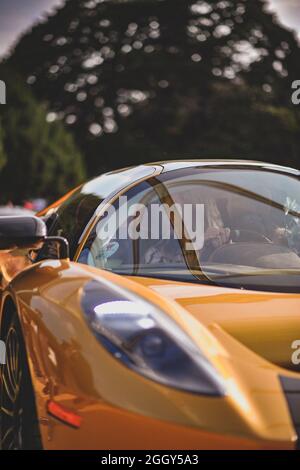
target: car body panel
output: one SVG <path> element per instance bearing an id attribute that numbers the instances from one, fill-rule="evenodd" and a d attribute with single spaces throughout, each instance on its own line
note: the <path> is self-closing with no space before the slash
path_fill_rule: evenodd
<path id="1" fill-rule="evenodd" d="M 156 279 L 142 278 L 132 278 L 157 292 L 162 296 L 169 298 L 177 302 L 205 326 L 211 329 L 218 327 L 229 334 L 238 341 L 257 354 L 284 369 L 294 368 L 291 362 L 292 344 L 300 330 L 300 299 L 298 294 L 248 291 L 231 288 L 225 288 L 221 286 L 190 284 Z M 294 366 L 295 372 L 300 372 L 300 366 Z"/>
<path id="2" fill-rule="evenodd" d="M 169 296 L 159 294 L 157 279 L 139 282 L 104 271 L 66 261 L 44 261 L 25 270 L 15 278 L 10 287 L 15 297 L 20 314 L 34 386 L 43 439 L 44 448 L 77 447 L 79 441 L 82 447 L 96 446 L 96 439 L 91 441 L 86 430 L 87 423 L 92 419 L 94 431 L 100 429 L 108 413 L 112 413 L 121 427 L 125 416 L 139 421 L 144 419 L 145 433 L 151 428 L 151 420 L 160 420 L 180 435 L 179 427 L 187 428 L 196 440 L 199 432 L 199 445 L 193 440 L 195 448 L 200 445 L 200 434 L 209 436 L 217 428 L 219 436 L 214 434 L 211 444 L 216 440 L 221 447 L 235 440 L 237 446 L 269 447 L 292 448 L 296 437 L 285 400 L 280 387 L 276 368 L 260 358 L 215 327 L 206 328 Z M 89 280 L 103 278 L 152 301 L 166 312 L 189 333 L 227 380 L 229 396 L 218 398 L 203 397 L 171 389 L 146 379 L 128 369 L 113 358 L 96 340 L 86 324 L 80 309 L 80 294 L 82 286 Z M 46 414 L 47 404 L 50 399 L 79 414 L 83 420 L 82 428 L 76 431 Z M 111 433 L 104 441 L 111 449 L 116 444 L 115 435 Z M 171 283 L 165 288 L 177 290 L 179 286 Z M 172 447 L 181 449 L 183 442 L 177 442 Z M 140 442 L 146 442 L 140 429 Z M 183 283 L 180 287 L 194 288 Z M 35 284 L 34 292 L 29 288 Z M 97 439 L 97 447 L 102 443 Z"/>
<path id="3" fill-rule="evenodd" d="M 252 166 L 300 174 L 296 170 L 255 162 L 205 160 L 164 162 L 146 165 L 135 171 L 128 170 L 127 177 L 107 189 L 107 194 L 82 232 L 74 260 L 45 260 L 31 265 L 22 252 L 15 256 L 4 254 L 3 265 L 10 257 L 11 269 L 3 273 L 5 278 L 0 321 L 0 327 L 6 320 L 8 301 L 13 301 L 17 308 L 25 341 L 44 449 L 295 449 L 297 440 L 297 435 L 280 381 L 280 376 L 299 379 L 299 371 L 288 368 L 291 340 L 299 329 L 300 295 L 249 291 L 223 287 L 134 276 L 123 276 L 81 264 L 76 262 L 90 232 L 105 210 L 107 205 L 137 183 L 162 172 L 189 166 L 221 165 Z M 173 319 L 191 338 L 223 378 L 226 384 L 226 395 L 222 397 L 211 397 L 189 393 L 162 385 L 138 374 L 117 361 L 97 340 L 87 324 L 82 311 L 81 298 L 85 284 L 92 280 L 109 282 L 149 301 Z M 80 427 L 75 429 L 47 413 L 50 402 L 58 404 L 81 419 Z M 38 215 L 45 216 L 49 211 L 58 209 L 73 192 Z M 86 190 L 93 192 L 93 183 Z"/>

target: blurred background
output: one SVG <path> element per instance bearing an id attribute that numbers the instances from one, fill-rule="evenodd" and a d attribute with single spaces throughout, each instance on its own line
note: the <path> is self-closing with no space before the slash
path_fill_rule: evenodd
<path id="1" fill-rule="evenodd" d="M 18 204 L 35 211 L 87 178 L 112 169 L 145 162 L 181 158 L 236 158 L 260 160 L 298 167 L 300 162 L 300 107 L 292 104 L 292 82 L 300 78 L 300 0 L 21 0 L 0 0 L 0 79 L 5 81 L 7 88 L 7 104 L 0 107 L 0 205 Z"/>

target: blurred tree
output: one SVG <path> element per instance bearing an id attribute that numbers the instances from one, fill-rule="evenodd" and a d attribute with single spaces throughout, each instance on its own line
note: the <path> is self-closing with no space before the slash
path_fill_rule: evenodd
<path id="1" fill-rule="evenodd" d="M 184 132 L 189 129 L 190 140 L 187 146 L 187 152 L 191 154 L 194 148 L 198 148 L 200 153 L 212 158 L 216 156 L 221 156 L 231 158 L 241 158 L 261 160 L 289 165 L 299 165 L 299 151 L 300 115 L 296 107 L 280 106 L 272 104 L 272 100 L 259 89 L 245 85 L 237 87 L 233 84 L 219 83 L 212 88 L 212 95 L 198 103 L 198 108 L 192 116 L 188 116 L 183 128 L 177 128 L 176 132 Z M 197 132 L 198 123 L 202 115 L 202 130 L 199 136 Z M 205 108 L 205 112 L 201 112 L 201 108 Z"/>
<path id="2" fill-rule="evenodd" d="M 294 34 L 280 25 L 275 16 L 268 12 L 265 0 L 138 0 L 134 1 L 112 0 L 67 0 L 64 6 L 22 38 L 9 61 L 27 80 L 37 97 L 47 100 L 57 119 L 65 120 L 86 158 L 87 169 L 90 174 L 128 164 L 187 155 L 223 157 L 235 153 L 237 157 L 269 159 L 274 162 L 299 164 L 300 140 L 294 138 L 300 132 L 298 111 L 291 105 L 291 82 L 299 77 L 300 49 Z M 291 116 L 292 127 L 288 128 L 283 116 Z M 278 141 L 287 142 L 287 146 L 277 145 Z"/>
<path id="3" fill-rule="evenodd" d="M 71 135 L 66 132 L 62 124 L 58 122 L 50 123 L 51 115 L 43 104 L 38 104 L 29 87 L 24 85 L 23 81 L 17 78 L 16 73 L 2 65 L 0 69 L 0 75 L 9 84 L 7 92 L 7 104 L 3 106 L 2 123 L 4 130 L 4 147 L 7 157 L 6 163 L 0 174 L 1 196 L 2 201 L 11 200 L 18 203 L 27 198 L 38 197 L 36 196 L 51 198 L 57 197 L 84 178 L 82 158 L 74 143 Z"/>

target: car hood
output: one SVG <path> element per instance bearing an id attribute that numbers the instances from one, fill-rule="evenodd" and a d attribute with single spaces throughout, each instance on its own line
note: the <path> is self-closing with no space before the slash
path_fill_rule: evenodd
<path id="1" fill-rule="evenodd" d="M 201 285 L 146 278 L 135 278 L 133 280 L 155 291 L 160 295 L 176 302 L 216 336 L 226 333 L 241 344 L 262 358 L 279 367 L 287 370 L 300 373 L 300 365 L 295 364 L 293 360 L 296 341 L 300 341 L 300 295 L 250 291 L 207 285 Z"/>

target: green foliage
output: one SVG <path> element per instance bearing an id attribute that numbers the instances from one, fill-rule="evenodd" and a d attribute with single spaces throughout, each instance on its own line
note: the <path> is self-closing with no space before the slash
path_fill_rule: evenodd
<path id="1" fill-rule="evenodd" d="M 300 114 L 296 107 L 280 106 L 272 104 L 272 97 L 267 96 L 259 89 L 245 85 L 237 87 L 232 83 L 214 84 L 211 95 L 197 101 L 195 96 L 193 112 L 187 113 L 180 119 L 180 112 L 173 119 L 176 132 L 173 141 L 173 145 L 179 142 L 181 133 L 188 132 L 190 138 L 186 147 L 186 153 L 191 154 L 195 153 L 212 158 L 242 158 L 259 160 L 295 166 L 299 166 L 300 143 L 299 139 L 300 127 Z M 183 124 L 178 128 L 179 121 Z"/>
<path id="2" fill-rule="evenodd" d="M 85 158 L 85 164 L 89 175 L 114 168 L 156 160 L 179 158 L 190 156 L 197 158 L 216 157 L 231 157 L 257 159 L 299 166 L 300 144 L 300 108 L 291 104 L 291 82 L 299 78 L 300 48 L 294 34 L 284 28 L 266 8 L 266 2 L 262 0 L 243 0 L 209 1 L 184 0 L 106 1 L 68 0 L 56 14 L 30 31 L 20 41 L 8 62 L 29 82 L 36 97 L 49 103 L 52 109 L 64 119 Z"/>
<path id="3" fill-rule="evenodd" d="M 42 104 L 38 104 L 31 91 L 22 80 L 17 78 L 15 73 L 3 67 L 0 70 L 0 76 L 5 78 L 8 88 L 7 105 L 3 106 L 2 123 L 5 132 L 4 145 L 7 156 L 7 162 L 0 174 L 1 200 L 12 200 L 19 203 L 24 199 L 38 196 L 42 196 L 52 199 L 62 194 L 71 187 L 75 185 L 84 178 L 83 166 L 81 156 L 74 143 L 72 136 L 67 133 L 60 122 L 48 123 L 46 119 L 48 109 Z"/>

